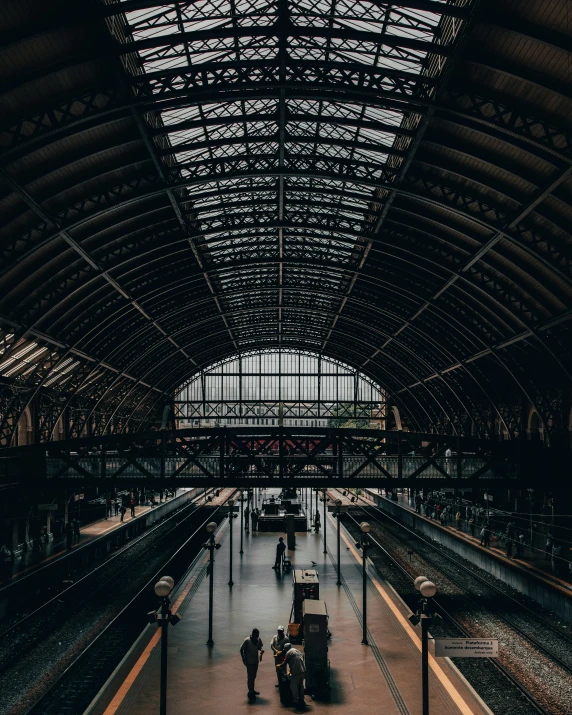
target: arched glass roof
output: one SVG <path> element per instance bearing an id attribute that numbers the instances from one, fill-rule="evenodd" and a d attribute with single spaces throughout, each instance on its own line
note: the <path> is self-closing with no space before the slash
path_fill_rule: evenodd
<path id="1" fill-rule="evenodd" d="M 563 429 L 571 408 L 572 180 L 569 8 L 565 0 L 244 0 L 57 0 L 4 0 L 0 38 L 0 444 L 10 444 L 25 407 L 31 407 L 38 439 L 48 440 L 64 415 L 69 435 L 157 426 L 165 405 L 197 371 L 233 355 L 262 350 L 307 350 L 354 366 L 382 387 L 411 430 L 491 435 L 497 422 L 511 437 L 522 433 L 523 417 L 533 408 L 546 430 Z"/>

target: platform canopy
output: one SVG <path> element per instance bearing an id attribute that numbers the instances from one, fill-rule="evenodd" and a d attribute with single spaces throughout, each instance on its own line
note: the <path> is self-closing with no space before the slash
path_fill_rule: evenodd
<path id="1" fill-rule="evenodd" d="M 196 373 L 231 356 L 257 350 L 301 350 L 344 362 L 379 384 L 409 430 L 484 436 L 566 433 L 570 412 L 571 297 L 571 19 L 566 0 L 164 0 L 3 0 L 0 37 L 0 438 L 6 446 L 29 430 L 35 441 L 159 426 L 165 406 Z"/>

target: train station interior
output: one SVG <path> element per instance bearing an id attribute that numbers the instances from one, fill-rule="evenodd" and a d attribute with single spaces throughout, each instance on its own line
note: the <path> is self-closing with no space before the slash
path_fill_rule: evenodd
<path id="1" fill-rule="evenodd" d="M 569 715 L 572 705 L 572 0 L 1 0 L 0 13 L 0 715 L 174 715 L 178 713 L 453 715 Z"/>

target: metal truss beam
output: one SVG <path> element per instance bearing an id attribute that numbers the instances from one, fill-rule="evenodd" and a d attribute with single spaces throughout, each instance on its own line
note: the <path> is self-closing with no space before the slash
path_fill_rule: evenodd
<path id="1" fill-rule="evenodd" d="M 48 485 L 75 483 L 99 485 L 104 483 L 119 484 L 124 482 L 169 485 L 227 484 L 234 486 L 272 484 L 347 486 L 396 485 L 416 486 L 420 476 L 424 485 L 455 487 L 485 486 L 491 483 L 523 488 L 524 480 L 520 468 L 521 456 L 531 452 L 525 445 L 517 448 L 513 443 L 474 439 L 441 434 L 369 430 L 256 427 L 252 428 L 221 428 L 140 433 L 55 442 L 40 449 L 18 448 L 7 451 L 7 477 L 31 484 L 30 474 L 35 474 L 37 483 Z M 455 457 L 444 457 L 446 450 L 454 451 Z M 419 456 L 411 457 L 406 453 L 416 450 Z"/>

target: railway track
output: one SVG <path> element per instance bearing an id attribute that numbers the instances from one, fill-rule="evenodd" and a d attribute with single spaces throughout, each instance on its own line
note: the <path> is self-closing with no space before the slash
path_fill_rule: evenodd
<path id="1" fill-rule="evenodd" d="M 443 616 L 465 637 L 483 637 L 483 633 L 477 633 L 469 627 L 475 620 L 493 623 L 494 619 L 518 637 L 520 651 L 525 643 L 529 653 L 529 668 L 536 670 L 539 659 L 543 658 L 553 665 L 551 678 L 560 680 L 559 696 L 539 689 L 537 676 L 527 677 L 523 663 L 515 664 L 511 658 L 490 660 L 491 665 L 510 682 L 535 711 L 549 715 L 559 715 L 566 710 L 555 704 L 567 690 L 569 699 L 572 679 L 572 638 L 534 611 L 496 586 L 492 582 L 464 565 L 459 559 L 451 556 L 422 536 L 405 526 L 359 496 L 358 504 L 367 519 L 383 526 L 385 541 L 398 540 L 401 544 L 401 559 L 393 554 L 374 537 L 374 544 L 387 560 L 410 582 L 422 571 L 433 577 L 442 587 L 445 582 L 449 590 L 452 583 L 456 597 L 449 596 L 450 606 L 445 606 L 443 602 L 449 597 L 445 594 L 434 600 Z M 404 556 L 411 550 L 413 538 L 417 542 L 416 563 L 421 558 L 426 565 L 418 564 L 416 571 Z M 359 520 L 347 513 L 355 530 L 359 525 Z M 472 613 L 464 616 L 459 601 Z M 544 634 L 543 643 L 539 639 L 539 631 Z M 546 638 L 546 633 L 550 633 L 552 638 Z M 519 615 L 511 617 L 507 612 Z"/>
<path id="2" fill-rule="evenodd" d="M 152 585 L 163 570 L 170 569 L 176 579 L 180 579 L 188 567 L 189 560 L 201 551 L 205 524 L 212 519 L 219 522 L 223 518 L 219 507 L 214 507 L 204 520 L 198 515 L 202 494 L 190 504 L 147 531 L 76 583 L 20 620 L 4 632 L 2 639 L 3 670 L 0 674 L 0 710 L 4 715 L 81 713 L 145 626 L 145 613 L 156 605 Z M 171 555 L 165 561 L 164 551 Z M 6 649 L 13 652 L 6 658 Z"/>

